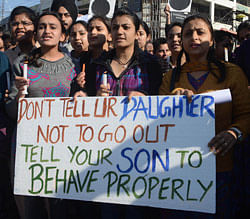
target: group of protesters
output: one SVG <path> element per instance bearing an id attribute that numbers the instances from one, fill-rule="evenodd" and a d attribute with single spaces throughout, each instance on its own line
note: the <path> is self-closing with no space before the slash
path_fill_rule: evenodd
<path id="1" fill-rule="evenodd" d="M 152 40 L 150 30 L 146 23 L 139 19 L 135 13 L 125 7 L 115 10 L 112 19 L 95 15 L 86 22 L 79 16 L 77 7 L 74 0 L 54 0 L 49 11 L 38 15 L 31 9 L 25 6 L 19 6 L 13 9 L 9 18 L 10 35 L 2 33 L 0 37 L 0 76 L 0 166 L 1 173 L 0 196 L 0 218 L 44 219 L 49 218 L 180 218 L 239 218 L 247 213 L 250 202 L 250 191 L 249 187 L 250 179 L 249 165 L 250 141 L 250 95 L 248 87 L 250 82 L 250 21 L 240 23 L 236 35 L 229 31 L 223 30 L 214 31 L 212 25 L 208 19 L 199 15 L 193 15 L 186 18 L 183 23 L 171 22 L 170 17 L 169 6 L 165 11 L 167 18 L 166 31 L 166 37 Z M 64 97 L 69 96 L 73 98 L 91 96 L 128 96 L 128 100 L 134 96 L 157 95 L 186 95 L 191 103 L 192 95 L 230 88 L 233 101 L 221 104 L 216 104 L 215 109 L 216 122 L 215 135 L 207 145 L 216 157 L 216 214 L 211 214 L 125 205 L 25 196 L 13 195 L 16 137 L 18 102 L 20 98 L 41 97 Z M 23 74 L 27 67 L 27 77 Z M 107 81 L 104 84 L 104 74 Z"/>

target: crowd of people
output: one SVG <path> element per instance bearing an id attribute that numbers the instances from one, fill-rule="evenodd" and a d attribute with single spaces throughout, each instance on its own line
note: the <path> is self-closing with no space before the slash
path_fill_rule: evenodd
<path id="1" fill-rule="evenodd" d="M 0 218 L 44 219 L 49 218 L 157 218 L 240 218 L 247 214 L 250 203 L 250 174 L 249 170 L 250 138 L 250 66 L 248 62 L 250 58 L 250 21 L 243 22 L 239 25 L 236 36 L 231 31 L 222 30 L 214 31 L 212 25 L 208 19 L 199 15 L 193 15 L 186 18 L 183 23 L 171 22 L 170 17 L 169 6 L 165 10 L 167 21 L 165 32 L 167 37 L 152 40 L 149 27 L 135 13 L 124 7 L 115 10 L 113 17 L 109 19 L 96 15 L 90 18 L 87 23 L 79 18 L 77 6 L 73 0 L 54 0 L 49 11 L 38 15 L 31 9 L 25 6 L 19 6 L 12 10 L 9 20 L 10 34 L 0 32 L 0 82 L 0 169 L 1 173 L 0 196 Z M 232 98 L 231 102 L 215 105 L 216 119 L 215 135 L 207 145 L 216 157 L 216 214 L 210 214 L 114 204 L 95 203 L 91 202 L 23 196 L 15 196 L 13 192 L 16 138 L 16 127 L 18 104 L 19 98 L 32 97 L 59 97 L 72 96 L 74 99 L 81 96 L 128 96 L 129 100 L 132 96 L 159 95 L 186 95 L 191 103 L 193 95 L 227 88 L 231 90 Z M 28 75 L 24 77 L 24 65 L 28 65 Z M 107 74 L 107 84 L 103 82 L 103 74 Z"/>

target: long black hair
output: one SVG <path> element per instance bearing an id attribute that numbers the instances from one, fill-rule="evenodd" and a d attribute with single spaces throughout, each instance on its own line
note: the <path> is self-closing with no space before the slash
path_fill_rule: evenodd
<path id="1" fill-rule="evenodd" d="M 126 7 L 122 7 L 115 11 L 115 12 L 111 20 L 111 25 L 116 17 L 127 16 L 129 16 L 131 19 L 135 27 L 135 31 L 136 33 L 139 29 L 140 25 L 140 20 L 136 14 L 137 13 L 135 13 L 128 8 Z M 138 42 L 139 41 L 135 40 L 134 45 L 135 56 L 138 56 L 139 50 L 138 52 L 139 48 Z M 111 26 L 112 29 L 112 24 Z"/>
<path id="2" fill-rule="evenodd" d="M 109 18 L 100 16 L 99 15 L 95 15 L 88 21 L 87 25 L 87 29 L 89 32 L 89 28 L 92 21 L 96 20 L 100 20 L 106 27 L 109 33 L 110 33 L 111 29 L 111 25 L 110 20 Z"/>
<path id="3" fill-rule="evenodd" d="M 226 68 L 224 63 L 216 59 L 215 54 L 215 52 L 214 43 L 209 49 L 207 56 L 208 64 L 208 69 L 211 74 L 218 79 L 218 83 L 220 83 L 224 81 L 226 76 Z M 178 81 L 179 81 L 181 72 L 181 60 L 184 53 L 186 56 L 186 61 L 189 62 L 190 60 L 188 53 L 187 53 L 183 47 L 178 56 L 176 68 L 173 71 L 170 90 L 173 90 L 174 88 L 174 83 Z M 189 23 L 191 21 L 196 19 L 200 19 L 204 21 L 207 25 L 211 34 L 211 37 L 214 42 L 214 33 L 212 25 L 210 21 L 206 18 L 200 15 L 194 15 L 187 17 L 184 21 L 182 26 L 182 30 L 181 35 L 183 39 L 183 31 L 185 27 L 185 25 Z M 216 65 L 218 67 L 219 71 L 219 77 L 217 74 L 213 72 L 212 68 L 212 64 Z"/>
<path id="4" fill-rule="evenodd" d="M 85 21 L 81 20 L 79 20 L 75 22 L 70 26 L 69 33 L 70 33 L 74 25 L 79 24 L 80 24 L 84 27 L 87 32 L 88 30 L 88 25 Z"/>
<path id="5" fill-rule="evenodd" d="M 120 9 L 116 10 L 112 18 L 111 22 L 111 24 L 116 17 L 120 17 L 125 15 L 130 16 L 135 27 L 136 33 L 139 29 L 140 25 L 140 20 L 137 15 L 128 8 L 126 7 L 121 7 L 123 8 L 118 8 Z"/>
<path id="6" fill-rule="evenodd" d="M 36 13 L 31 9 L 25 6 L 19 6 L 15 8 L 11 11 L 11 13 L 9 18 L 9 22 L 10 26 L 11 24 L 15 18 L 15 16 L 22 14 L 24 14 L 33 22 L 31 23 L 35 23 L 36 17 Z"/>
<path id="7" fill-rule="evenodd" d="M 151 32 L 146 22 L 142 20 L 140 20 L 140 24 L 146 33 L 147 37 L 151 34 Z"/>
<path id="8" fill-rule="evenodd" d="M 42 56 L 41 49 L 41 47 L 34 49 L 26 59 L 27 60 L 28 60 L 29 65 L 33 65 L 37 67 L 41 67 L 41 63 L 38 63 L 38 59 Z M 35 32 L 37 33 L 39 22 L 41 18 L 47 15 L 51 15 L 58 19 L 59 23 L 60 21 L 61 29 L 63 34 L 66 34 L 66 30 L 64 26 L 63 22 L 58 14 L 54 12 L 44 12 L 36 19 L 35 26 Z"/>

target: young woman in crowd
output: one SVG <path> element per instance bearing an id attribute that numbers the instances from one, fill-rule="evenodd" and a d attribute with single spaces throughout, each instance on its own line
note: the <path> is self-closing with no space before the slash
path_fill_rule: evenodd
<path id="1" fill-rule="evenodd" d="M 145 21 L 140 20 L 140 26 L 138 32 L 138 42 L 139 48 L 143 50 L 144 52 L 146 44 L 151 38 L 151 36 L 150 31 L 148 26 Z"/>
<path id="2" fill-rule="evenodd" d="M 86 91 L 88 92 L 90 88 L 94 87 L 95 89 L 94 93 L 99 96 L 128 96 L 129 100 L 133 96 L 154 95 L 158 94 L 158 89 L 161 83 L 162 76 L 160 67 L 155 58 L 148 54 L 141 51 L 137 46 L 136 41 L 138 38 L 137 32 L 140 24 L 137 16 L 127 8 L 121 8 L 115 12 L 111 22 L 111 33 L 115 49 L 111 51 L 107 54 L 94 62 L 96 71 L 96 74 L 92 74 L 95 78 L 90 80 L 87 73 L 86 76 Z M 145 218 L 145 208 L 141 207 L 129 206 L 124 207 L 107 204 L 102 204 L 102 218 L 119 218 L 122 211 L 125 217 L 126 218 Z M 107 87 L 102 82 L 104 72 L 107 72 Z M 91 80 L 93 83 L 90 85 Z"/>
<path id="3" fill-rule="evenodd" d="M 82 92 L 82 96 L 86 95 L 91 96 L 127 96 L 130 98 L 133 96 L 152 95 L 156 95 L 162 79 L 162 75 L 159 63 L 158 63 L 156 58 L 140 50 L 137 45 L 136 41 L 138 37 L 137 32 L 139 29 L 139 20 L 136 14 L 125 8 L 121 8 L 115 12 L 111 22 L 111 31 L 114 47 L 114 49 L 104 54 L 99 58 L 93 61 L 90 69 L 86 73 L 85 79 L 86 81 L 84 89 L 86 93 Z M 102 218 L 120 218 L 120 214 L 123 212 L 126 218 L 132 217 L 143 218 L 144 208 L 140 207 L 131 207 L 133 206 L 121 207 L 120 205 L 102 204 Z M 107 86 L 103 84 L 103 74 L 107 72 Z"/>
<path id="4" fill-rule="evenodd" d="M 103 51 L 108 51 L 109 46 L 108 43 L 109 41 L 113 41 L 112 40 L 110 33 L 110 21 L 100 16 L 95 16 L 91 18 L 88 23 L 88 34 L 89 50 L 91 54 L 91 59 L 94 59 L 99 58 Z"/>
<path id="5" fill-rule="evenodd" d="M 17 45 L 15 48 L 7 50 L 5 53 L 8 57 L 11 65 L 12 66 L 17 57 L 21 55 L 22 54 L 29 54 L 34 47 L 35 46 L 34 31 L 34 26 L 36 17 L 35 12 L 31 9 L 27 7 L 23 6 L 19 6 L 15 8 L 14 8 L 10 15 L 9 22 L 10 27 L 12 36 L 15 41 L 16 41 Z"/>
<path id="6" fill-rule="evenodd" d="M 84 21 L 78 21 L 74 23 L 73 23 L 70 29 L 70 41 L 73 48 L 73 49 L 71 52 L 71 56 L 72 60 L 76 66 L 80 68 L 80 57 L 83 52 L 87 52 L 88 50 L 88 44 L 89 46 L 88 40 L 87 23 Z"/>
<path id="7" fill-rule="evenodd" d="M 243 22 L 238 26 L 237 32 L 237 36 L 240 43 L 241 44 L 246 40 L 250 39 L 250 21 L 248 20 Z"/>
<path id="8" fill-rule="evenodd" d="M 88 22 L 87 31 L 88 29 L 88 37 L 89 47 L 87 52 L 83 52 L 81 53 L 80 62 L 80 66 L 83 71 L 84 69 L 84 72 L 81 72 L 77 77 L 75 81 L 72 86 L 71 95 L 77 91 L 81 91 L 83 88 L 83 84 L 85 81 L 85 72 L 89 72 L 94 71 L 90 69 L 90 65 L 93 61 L 101 56 L 101 54 L 107 52 L 109 49 L 109 44 L 112 40 L 110 32 L 110 21 L 107 19 L 100 16 L 93 16 Z M 76 96 L 78 95 L 77 93 Z"/>
<path id="9" fill-rule="evenodd" d="M 167 42 L 169 49 L 171 52 L 170 63 L 169 63 L 171 67 L 172 68 L 176 67 L 179 54 L 182 49 L 181 38 L 181 34 L 182 26 L 180 23 L 176 22 L 167 26 L 166 33 Z M 181 64 L 182 62 L 182 65 L 185 61 L 185 56 L 182 56 Z"/>
<path id="10" fill-rule="evenodd" d="M 157 38 L 153 43 L 154 50 L 154 54 L 158 59 L 161 66 L 161 71 L 162 69 L 163 74 L 167 73 L 172 66 L 171 66 L 170 62 L 171 52 L 168 45 L 166 38 Z"/>
<path id="11" fill-rule="evenodd" d="M 139 19 L 135 14 L 126 8 L 122 8 L 115 13 L 111 23 L 111 33 L 115 49 L 105 54 L 98 59 L 93 61 L 92 69 L 95 69 L 96 74 L 86 72 L 86 85 L 85 87 L 88 95 L 92 96 L 99 95 L 104 95 L 108 94 L 117 96 L 128 95 L 132 93 L 140 95 L 151 94 L 157 94 L 159 86 L 161 82 L 161 74 L 160 67 L 156 59 L 146 53 L 144 53 L 137 47 L 136 41 L 138 37 L 137 32 L 139 28 Z M 102 85 L 102 74 L 107 70 L 109 88 Z"/>
<path id="12" fill-rule="evenodd" d="M 153 42 L 151 41 L 147 41 L 145 45 L 145 51 L 150 54 L 153 55 L 154 55 L 154 51 Z"/>
<path id="13" fill-rule="evenodd" d="M 165 75 L 159 91 L 160 95 L 186 95 L 191 102 L 192 95 L 211 91 L 229 88 L 232 95 L 232 102 L 220 104 L 216 104 L 215 109 L 215 124 L 216 134 L 214 138 L 208 143 L 208 147 L 213 151 L 216 156 L 216 167 L 217 171 L 216 180 L 216 215 L 182 212 L 174 212 L 175 216 L 185 215 L 186 216 L 190 215 L 204 218 L 234 218 L 234 211 L 232 191 L 232 185 L 233 151 L 237 144 L 242 141 L 242 136 L 246 136 L 249 131 L 250 106 L 249 95 L 247 87 L 247 80 L 243 72 L 238 66 L 228 63 L 221 62 L 215 58 L 213 44 L 214 39 L 212 26 L 209 20 L 197 15 L 188 17 L 183 24 L 181 36 L 182 36 L 183 50 L 180 52 L 176 68 L 170 73 Z M 183 53 L 186 53 L 187 61 L 182 67 L 181 58 Z"/>
<path id="14" fill-rule="evenodd" d="M 0 213 L 1 217 L 6 218 L 18 218 L 18 213 L 15 202 L 13 192 L 13 188 L 10 181 L 10 160 L 11 144 L 12 130 L 14 125 L 12 121 L 8 117 L 5 108 L 5 102 L 8 96 L 8 92 L 10 88 L 10 80 L 9 78 L 11 70 L 9 62 L 7 57 L 4 53 L 0 52 L 0 172 L 1 176 L 0 189 Z"/>
<path id="15" fill-rule="evenodd" d="M 76 75 L 75 67 L 70 58 L 70 57 L 59 51 L 59 42 L 64 39 L 65 29 L 60 17 L 54 13 L 43 13 L 38 19 L 36 26 L 36 37 L 41 47 L 33 51 L 31 56 L 21 55 L 15 62 L 13 70 L 16 76 L 15 83 L 11 89 L 10 95 L 10 99 L 6 104 L 7 111 L 12 118 L 16 118 L 17 112 L 17 100 L 26 96 L 23 93 L 25 86 L 28 86 L 28 93 L 27 97 L 63 97 L 69 95 L 70 85 L 73 79 Z M 66 209 L 63 205 L 63 200 L 54 199 L 49 201 L 49 211 L 45 211 L 44 203 L 47 199 L 36 197 L 20 197 L 18 197 L 23 199 L 19 200 L 20 208 L 19 207 L 21 218 L 38 218 L 45 219 L 50 211 L 50 218 L 66 218 Z M 27 79 L 23 77 L 24 61 L 28 59 L 28 66 Z"/>
<path id="16" fill-rule="evenodd" d="M 233 48 L 233 43 L 234 45 L 233 39 L 233 35 L 228 32 L 221 30 L 216 30 L 215 32 L 214 30 L 215 48 L 215 54 L 217 59 L 227 61 L 232 62 Z"/>

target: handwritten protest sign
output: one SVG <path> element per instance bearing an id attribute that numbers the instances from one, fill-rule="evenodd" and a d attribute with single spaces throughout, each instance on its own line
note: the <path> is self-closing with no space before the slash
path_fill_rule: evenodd
<path id="1" fill-rule="evenodd" d="M 128 104 L 127 97 L 79 98 L 75 103 L 68 98 L 52 98 L 20 99 L 19 104 L 15 174 L 15 194 L 24 195 L 39 196 L 124 204 L 215 213 L 215 156 L 209 152 L 207 144 L 214 135 L 215 126 L 214 101 L 213 97 L 205 95 L 196 95 L 190 105 L 185 97 L 175 96 L 134 97 Z"/>

